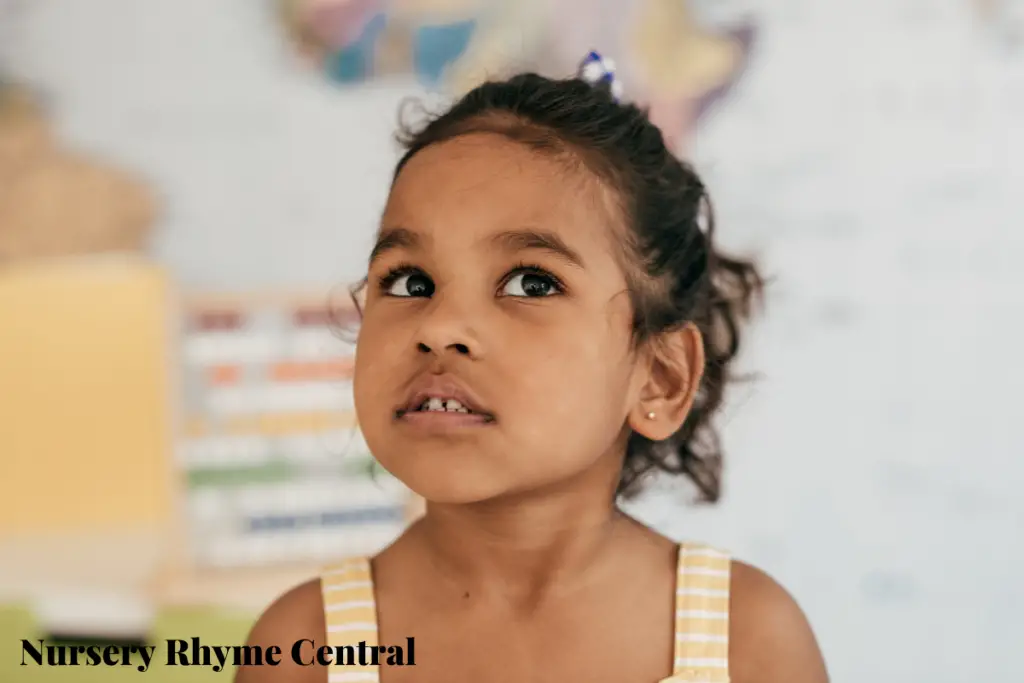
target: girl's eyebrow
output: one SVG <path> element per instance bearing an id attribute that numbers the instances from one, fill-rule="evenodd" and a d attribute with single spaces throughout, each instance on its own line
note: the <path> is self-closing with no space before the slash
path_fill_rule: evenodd
<path id="1" fill-rule="evenodd" d="M 538 250 L 547 251 L 576 268 L 585 269 L 584 261 L 577 251 L 568 246 L 562 238 L 556 234 L 548 231 L 532 230 L 518 230 L 516 231 L 505 231 L 497 234 L 491 239 L 495 244 L 508 251 Z"/>
<path id="2" fill-rule="evenodd" d="M 568 246 L 560 236 L 549 231 L 535 230 L 511 230 L 498 233 L 491 238 L 492 243 L 506 251 L 513 252 L 528 250 L 542 250 L 552 254 L 570 265 L 581 269 L 585 268 L 584 261 L 577 251 Z M 423 237 L 418 233 L 403 227 L 392 227 L 381 231 L 368 259 L 371 265 L 385 253 L 400 248 L 414 250 L 422 245 Z"/>
<path id="3" fill-rule="evenodd" d="M 371 265 L 385 253 L 398 248 L 415 249 L 422 244 L 422 236 L 406 228 L 395 227 L 385 229 L 381 231 L 371 252 L 369 261 Z"/>

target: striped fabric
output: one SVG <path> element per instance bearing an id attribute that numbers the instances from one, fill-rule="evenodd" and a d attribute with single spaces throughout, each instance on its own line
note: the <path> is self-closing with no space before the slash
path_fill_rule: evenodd
<path id="1" fill-rule="evenodd" d="M 707 546 L 685 544 L 680 546 L 676 594 L 675 644 L 674 675 L 663 683 L 677 682 L 728 683 L 729 592 L 731 560 L 728 555 Z"/>
<path id="2" fill-rule="evenodd" d="M 730 557 L 715 549 L 703 545 L 682 544 L 679 551 L 676 599 L 674 674 L 658 683 L 729 683 L 728 660 Z M 358 644 L 361 640 L 371 647 L 378 645 L 376 610 L 369 560 L 365 558 L 351 558 L 328 568 L 322 575 L 322 591 L 327 629 L 327 644 L 336 647 Z M 340 665 L 332 666 L 328 679 L 329 683 L 379 683 L 378 666 Z"/>
<path id="3" fill-rule="evenodd" d="M 328 645 L 333 647 L 352 646 L 364 641 L 368 647 L 378 647 L 378 641 L 376 609 L 369 560 L 365 558 L 352 558 L 327 569 L 321 576 L 321 587 L 323 598 Z M 328 677 L 328 683 L 379 683 L 378 666 L 362 666 L 355 664 L 338 665 L 332 667 Z"/>

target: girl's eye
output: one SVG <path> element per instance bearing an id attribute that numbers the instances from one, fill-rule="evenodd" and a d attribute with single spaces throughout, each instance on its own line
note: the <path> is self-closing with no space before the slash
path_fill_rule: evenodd
<path id="1" fill-rule="evenodd" d="M 534 298 L 550 296 L 561 292 L 559 284 L 552 276 L 536 272 L 527 271 L 514 274 L 510 277 L 504 286 L 502 292 L 505 296 Z"/>
<path id="2" fill-rule="evenodd" d="M 386 295 L 397 297 L 429 297 L 434 293 L 435 285 L 423 272 L 398 272 L 385 277 L 382 283 L 382 288 Z"/>

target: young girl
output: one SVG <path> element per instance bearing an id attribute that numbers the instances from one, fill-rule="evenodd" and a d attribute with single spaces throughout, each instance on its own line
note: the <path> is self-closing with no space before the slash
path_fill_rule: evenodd
<path id="1" fill-rule="evenodd" d="M 617 86 L 596 57 L 576 79 L 558 81 L 531 74 L 481 85 L 406 140 L 369 264 L 353 387 L 359 423 L 371 451 L 383 466 L 427 501 L 425 516 L 374 558 L 351 558 L 279 598 L 255 624 L 249 644 L 282 648 L 281 665 L 241 667 L 239 683 L 322 681 L 446 683 L 544 682 L 633 683 L 824 683 L 828 678 L 814 635 L 794 600 L 766 574 L 707 546 L 675 543 L 624 514 L 615 504 L 651 471 L 685 476 L 712 502 L 719 494 L 721 457 L 710 421 L 719 404 L 749 304 L 762 285 L 753 265 L 715 252 L 705 189 L 693 170 L 672 156 L 642 110 L 616 100 Z M 383 649 L 375 664 L 316 663 L 315 649 L 363 643 Z M 291 656 L 293 644 L 306 638 L 297 662 Z"/>

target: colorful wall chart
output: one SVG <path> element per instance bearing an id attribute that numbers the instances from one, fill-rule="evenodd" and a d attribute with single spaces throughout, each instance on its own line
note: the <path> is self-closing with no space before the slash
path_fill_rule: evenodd
<path id="1" fill-rule="evenodd" d="M 184 435 L 177 454 L 185 483 L 187 534 L 193 561 L 197 567 L 254 567 L 293 562 L 319 562 L 341 554 L 373 552 L 392 540 L 406 526 L 407 490 L 377 466 L 359 433 L 353 409 L 351 381 L 355 349 L 339 335 L 338 325 L 345 326 L 346 312 L 336 315 L 324 305 L 308 301 L 255 298 L 190 304 L 185 311 L 183 361 Z"/>

